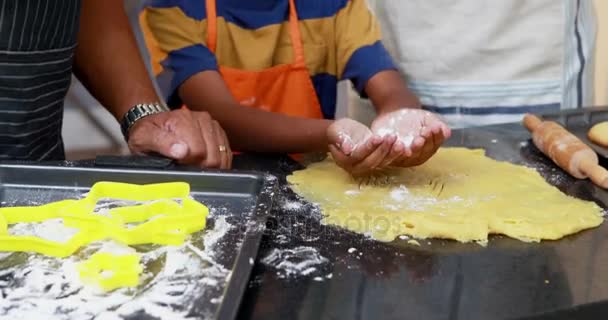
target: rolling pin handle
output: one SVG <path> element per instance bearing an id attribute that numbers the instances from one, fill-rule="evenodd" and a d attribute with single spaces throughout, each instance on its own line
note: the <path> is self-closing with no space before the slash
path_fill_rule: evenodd
<path id="1" fill-rule="evenodd" d="M 524 126 L 531 132 L 533 132 L 542 124 L 542 120 L 537 116 L 532 114 L 525 114 L 523 121 Z"/>
<path id="2" fill-rule="evenodd" d="M 583 159 L 580 164 L 580 171 L 585 175 L 596 185 L 604 189 L 608 189 L 608 170 L 598 164 L 590 159 Z"/>

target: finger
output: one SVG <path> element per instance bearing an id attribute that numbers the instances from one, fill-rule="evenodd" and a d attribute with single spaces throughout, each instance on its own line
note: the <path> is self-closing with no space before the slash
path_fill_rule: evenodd
<path id="1" fill-rule="evenodd" d="M 231 160 L 230 159 L 230 153 L 231 155 L 229 144 L 226 136 L 223 130 L 217 121 L 214 120 L 213 123 L 214 129 L 214 133 L 217 135 L 218 147 L 223 146 L 223 151 L 220 150 L 220 169 L 229 169 Z"/>
<path id="2" fill-rule="evenodd" d="M 422 164 L 432 157 L 437 151 L 443 141 L 443 137 L 441 132 L 437 132 L 439 133 L 434 134 L 433 138 L 429 139 L 422 149 L 420 154 L 417 158 L 412 158 L 408 165 L 412 166 L 417 166 Z"/>
<path id="3" fill-rule="evenodd" d="M 166 125 L 175 135 L 181 137 L 188 147 L 188 152 L 186 156 L 180 159 L 179 163 L 186 164 L 199 164 L 201 159 L 206 158 L 206 149 L 200 129 L 197 122 L 193 120 L 198 113 L 191 112 L 187 109 L 184 108 L 171 112 L 171 118 Z"/>
<path id="4" fill-rule="evenodd" d="M 189 148 L 187 143 L 181 137 L 166 129 L 165 126 L 159 124 L 163 124 L 165 120 L 163 117 L 154 117 L 150 116 L 142 119 L 131 129 L 128 142 L 128 146 L 132 152 L 137 154 L 156 153 L 172 159 L 179 160 L 183 159 L 189 154 Z"/>
<path id="5" fill-rule="evenodd" d="M 441 128 L 443 135 L 444 138 L 447 139 L 451 137 L 451 130 L 448 126 L 447 124 L 443 123 L 442 127 Z"/>
<path id="6" fill-rule="evenodd" d="M 436 147 L 438 148 L 442 145 L 446 138 L 445 136 L 444 138 L 443 128 L 440 127 L 438 131 L 439 132 L 434 132 L 433 136 L 433 140 Z"/>
<path id="7" fill-rule="evenodd" d="M 394 143 L 390 143 L 390 140 L 385 140 L 379 147 L 366 158 L 362 161 L 358 163 L 353 166 L 353 172 L 357 174 L 364 174 L 372 171 L 378 168 L 383 161 L 389 153 Z"/>
<path id="8" fill-rule="evenodd" d="M 403 156 L 403 155 L 405 151 L 405 147 L 404 143 L 395 136 L 395 140 L 389 153 L 385 158 L 383 162 L 380 165 L 380 167 L 387 167 L 389 166 L 398 159 Z"/>
<path id="9" fill-rule="evenodd" d="M 345 155 L 350 155 L 354 150 L 354 146 L 350 137 L 342 137 L 341 140 L 337 146 L 338 146 Z"/>
<path id="10" fill-rule="evenodd" d="M 225 144 L 227 150 L 226 151 L 227 160 L 225 169 L 231 169 L 232 167 L 233 156 L 233 152 L 231 148 L 229 140 L 225 131 L 220 127 L 220 131 L 222 135 L 223 139 L 223 143 Z M 219 122 L 218 125 L 219 127 Z"/>
<path id="11" fill-rule="evenodd" d="M 432 123 L 433 133 L 434 133 L 438 132 L 435 130 L 439 130 L 442 133 L 444 138 L 447 139 L 451 136 L 451 131 L 448 125 L 443 121 L 441 117 L 437 115 L 431 115 L 431 120 L 428 120 L 428 123 Z"/>
<path id="12" fill-rule="evenodd" d="M 350 155 L 354 149 L 354 145 L 352 142 L 352 138 L 348 135 L 342 131 L 330 130 L 328 136 L 330 144 L 334 145 L 340 149 L 345 155 Z"/>
<path id="13" fill-rule="evenodd" d="M 411 150 L 411 156 L 409 157 L 415 157 L 419 155 L 426 142 L 426 139 L 422 137 L 416 137 L 413 141 L 410 148 Z"/>
<path id="14" fill-rule="evenodd" d="M 205 157 L 199 159 L 201 165 L 208 168 L 219 168 L 221 164 L 221 159 L 219 143 L 216 136 L 214 128 L 213 121 L 207 114 L 201 114 L 196 117 L 196 122 L 198 125 L 199 131 L 202 135 L 202 137 L 206 151 Z"/>
<path id="15" fill-rule="evenodd" d="M 332 144 L 329 145 L 329 150 L 336 164 L 340 167 L 349 172 L 351 171 L 351 164 L 352 158 L 344 154 L 339 148 Z"/>
<path id="16" fill-rule="evenodd" d="M 433 131 L 433 127 L 431 126 L 423 125 L 423 126 L 420 131 L 420 136 L 421 136 L 426 139 L 428 139 L 432 137 Z"/>
<path id="17" fill-rule="evenodd" d="M 425 139 L 421 137 L 416 137 L 414 140 L 410 149 L 410 153 L 411 152 L 409 156 L 402 157 L 399 162 L 399 166 L 410 166 L 414 164 L 420 156 L 422 152 L 426 142 L 426 139 Z"/>
<path id="18" fill-rule="evenodd" d="M 364 160 L 368 157 L 374 152 L 382 145 L 383 141 L 382 137 L 376 136 L 372 136 L 372 137 L 363 142 L 361 145 L 355 146 L 354 151 L 348 156 L 351 157 L 351 162 L 354 164 L 358 163 Z"/>

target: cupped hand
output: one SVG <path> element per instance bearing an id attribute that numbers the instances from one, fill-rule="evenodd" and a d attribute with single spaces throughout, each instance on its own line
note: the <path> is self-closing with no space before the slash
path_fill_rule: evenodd
<path id="1" fill-rule="evenodd" d="M 381 115 L 372 123 L 371 129 L 374 134 L 384 138 L 391 137 L 396 139 L 391 152 L 380 166 L 396 166 L 405 167 L 416 166 L 426 162 L 451 135 L 451 131 L 447 124 L 436 115 L 430 112 L 418 109 L 402 109 Z"/>
<path id="2" fill-rule="evenodd" d="M 396 139 L 391 137 L 383 138 L 373 134 L 371 130 L 366 126 L 358 122 L 351 119 L 341 119 L 334 122 L 328 129 L 327 135 L 329 142 L 329 149 L 337 165 L 349 172 L 354 176 L 364 176 L 380 168 L 385 159 L 390 152 Z"/>
<path id="3" fill-rule="evenodd" d="M 194 112 L 187 109 L 181 109 L 148 116 L 137 121 L 129 131 L 128 145 L 131 151 L 136 154 L 157 153 L 175 160 L 181 164 L 193 165 L 208 168 L 230 169 L 232 162 L 232 154 L 226 134 L 217 121 L 213 120 L 207 112 Z"/>

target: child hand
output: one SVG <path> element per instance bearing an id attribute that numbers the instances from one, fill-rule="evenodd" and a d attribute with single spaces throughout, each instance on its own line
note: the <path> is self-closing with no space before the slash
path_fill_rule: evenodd
<path id="1" fill-rule="evenodd" d="M 329 144 L 329 149 L 336 163 L 354 176 L 362 176 L 380 168 L 386 157 L 390 152 L 397 137 L 389 137 L 383 138 L 377 135 L 374 135 L 370 129 L 364 125 L 351 119 L 341 119 L 336 121 L 329 127 L 327 132 Z"/>
<path id="2" fill-rule="evenodd" d="M 372 132 L 376 135 L 383 137 L 395 137 L 397 140 L 393 146 L 390 153 L 379 166 L 386 166 L 390 165 L 404 167 L 416 166 L 421 164 L 428 160 L 451 134 L 449 127 L 436 115 L 427 111 L 416 109 L 403 109 L 379 116 L 372 124 Z"/>

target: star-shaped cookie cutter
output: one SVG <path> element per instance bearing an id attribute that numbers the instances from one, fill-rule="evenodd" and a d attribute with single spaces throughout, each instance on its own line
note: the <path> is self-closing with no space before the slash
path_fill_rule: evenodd
<path id="1" fill-rule="evenodd" d="M 95 241 L 110 238 L 130 245 L 141 244 L 181 245 L 188 235 L 201 230 L 205 227 L 209 209 L 202 204 L 188 197 L 190 192 L 189 184 L 181 182 L 141 185 L 111 182 L 99 182 L 94 185 L 86 197 L 80 200 L 66 200 L 35 207 L 14 207 L 0 208 L 0 251 L 15 251 L 34 252 L 49 256 L 62 258 L 72 255 L 81 247 Z M 78 233 L 64 243 L 48 240 L 33 236 L 17 236 L 8 234 L 8 224 L 40 222 L 57 218 L 63 219 L 64 225 L 78 229 Z M 134 201 L 158 201 L 141 205 L 110 209 L 110 217 L 94 214 L 93 211 L 98 201 L 106 198 Z M 132 223 L 141 223 L 133 228 L 128 226 Z M 181 199 L 181 205 L 175 201 L 170 199 Z"/>
<path id="2" fill-rule="evenodd" d="M 83 215 L 79 212 L 82 207 L 78 205 L 78 200 L 66 200 L 39 206 L 29 207 L 12 207 L 0 208 L 0 225 L 0 251 L 15 252 L 34 252 L 45 255 L 61 258 L 69 256 L 76 252 L 79 248 L 87 244 L 101 239 L 105 237 L 105 232 L 96 228 L 99 224 L 99 220 L 94 216 Z M 24 235 L 9 235 L 7 226 L 18 223 L 36 223 L 43 222 L 51 219 L 63 219 L 64 225 L 73 227 L 77 226 L 79 232 L 65 242 L 60 242 L 49 240 L 34 236 Z"/>
<path id="3" fill-rule="evenodd" d="M 203 229 L 206 224 L 206 217 L 209 211 L 207 207 L 196 201 L 188 198 L 182 199 L 181 205 L 175 201 L 169 200 L 163 200 L 143 205 L 117 208 L 110 210 L 111 217 L 109 219 L 114 222 L 110 226 L 110 236 L 115 240 L 130 245 L 145 244 L 149 243 L 163 245 L 181 245 L 186 240 L 187 236 Z M 134 223 L 141 223 L 132 227 L 128 225 Z"/>

